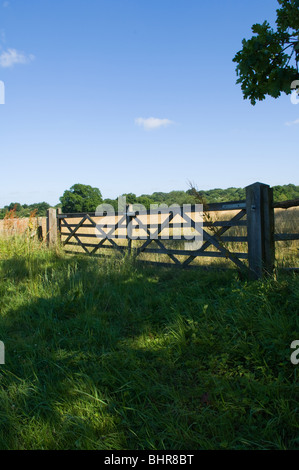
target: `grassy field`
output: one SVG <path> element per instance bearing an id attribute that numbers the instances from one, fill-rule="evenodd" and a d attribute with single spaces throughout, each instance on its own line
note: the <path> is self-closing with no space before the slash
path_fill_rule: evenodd
<path id="1" fill-rule="evenodd" d="M 147 449 L 151 450 L 242 449 L 294 449 L 299 447 L 298 368 L 290 362 L 292 340 L 299 339 L 299 275 L 277 273 L 276 279 L 253 282 L 239 281 L 236 271 L 212 273 L 136 266 L 130 259 L 100 260 L 77 256 L 67 256 L 58 249 L 49 250 L 34 240 L 14 237 L 0 240 L 0 339 L 5 343 L 6 363 L 0 366 L 0 449 Z"/>

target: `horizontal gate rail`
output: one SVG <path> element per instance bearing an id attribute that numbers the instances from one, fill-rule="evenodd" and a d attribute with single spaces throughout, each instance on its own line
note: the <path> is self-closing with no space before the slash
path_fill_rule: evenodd
<path id="1" fill-rule="evenodd" d="M 295 240 L 299 240 L 299 234 L 276 234 L 274 235 L 275 241 L 282 241 Z"/>
<path id="2" fill-rule="evenodd" d="M 296 198 L 296 199 L 279 202 L 273 203 L 273 208 L 279 208 L 286 209 L 294 207 L 298 207 L 299 205 L 299 198 Z"/>

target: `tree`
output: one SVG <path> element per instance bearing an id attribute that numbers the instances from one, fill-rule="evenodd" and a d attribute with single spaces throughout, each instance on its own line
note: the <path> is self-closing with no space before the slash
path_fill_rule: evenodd
<path id="1" fill-rule="evenodd" d="M 22 209 L 22 205 L 20 203 L 16 202 L 13 202 L 8 205 L 10 206 L 5 206 L 5 209 L 6 207 L 8 211 L 14 210 L 14 208 L 16 212 L 18 212 Z"/>
<path id="2" fill-rule="evenodd" d="M 95 212 L 98 205 L 102 204 L 102 196 L 100 191 L 98 188 L 94 188 L 88 185 L 80 184 L 75 184 L 69 189 L 71 190 L 66 190 L 60 200 L 62 204 L 62 211 L 65 213 Z"/>
<path id="3" fill-rule="evenodd" d="M 141 204 L 143 206 L 148 210 L 150 209 L 151 204 L 154 204 L 154 202 L 151 198 L 146 195 L 142 195 L 137 198 L 137 204 Z"/>
<path id="4" fill-rule="evenodd" d="M 47 214 L 47 208 L 48 210 L 51 206 L 46 202 L 42 202 L 38 203 L 35 203 L 26 207 L 29 209 L 29 213 L 35 209 L 37 209 L 37 215 L 40 216 L 46 216 Z M 25 205 L 23 205 L 23 209 L 25 209 Z"/>
<path id="5" fill-rule="evenodd" d="M 121 195 L 123 196 L 121 197 L 125 197 L 126 199 L 126 203 L 129 204 L 135 204 L 137 201 L 137 196 L 133 193 L 125 193 Z"/>
<path id="6" fill-rule="evenodd" d="M 115 212 L 119 211 L 118 210 L 118 200 L 116 199 L 112 199 L 108 198 L 103 201 L 104 206 L 105 205 L 109 205 L 113 207 Z"/>
<path id="7" fill-rule="evenodd" d="M 255 35 L 250 40 L 243 39 L 242 43 L 243 47 L 234 57 L 233 62 L 237 62 L 236 72 L 238 77 L 237 82 L 241 84 L 244 99 L 250 99 L 252 105 L 255 105 L 257 100 L 261 101 L 265 99 L 266 95 L 276 98 L 280 96 L 282 92 L 289 94 L 292 92 L 291 85 L 296 88 L 295 82 L 299 77 L 298 69 L 299 55 L 299 0 L 277 0 L 281 8 L 276 10 L 277 15 L 276 22 L 277 27 L 276 32 L 266 20 L 263 24 L 253 24 L 252 31 Z"/>

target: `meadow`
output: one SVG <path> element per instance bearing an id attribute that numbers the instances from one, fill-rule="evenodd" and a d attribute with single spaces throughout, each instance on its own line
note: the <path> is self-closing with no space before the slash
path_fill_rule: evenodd
<path id="1" fill-rule="evenodd" d="M 185 450 L 216 449 L 294 449 L 299 448 L 298 367 L 291 362 L 291 342 L 299 338 L 298 306 L 299 302 L 299 279 L 297 274 L 283 272 L 278 268 L 273 278 L 251 282 L 239 279 L 236 270 L 225 271 L 178 270 L 137 265 L 130 257 L 103 259 L 66 255 L 59 246 L 50 249 L 33 238 L 16 235 L 0 238 L 0 339 L 5 345 L 5 364 L 0 366 L 0 449 L 9 449 Z"/>

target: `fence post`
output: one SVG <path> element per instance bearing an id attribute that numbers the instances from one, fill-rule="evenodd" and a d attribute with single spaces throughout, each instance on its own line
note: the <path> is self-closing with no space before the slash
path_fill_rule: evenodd
<path id="1" fill-rule="evenodd" d="M 250 275 L 251 279 L 258 279 L 262 277 L 266 274 L 272 274 L 274 267 L 275 253 L 274 230 L 273 189 L 267 185 L 258 182 L 246 187 L 247 230 L 248 244 L 248 256 Z"/>
<path id="2" fill-rule="evenodd" d="M 132 220 L 134 215 L 133 206 L 132 204 L 128 204 L 130 205 L 126 205 L 126 224 L 127 228 L 128 248 L 128 254 L 131 255 L 132 251 L 132 234 L 133 236 Z"/>
<path id="3" fill-rule="evenodd" d="M 43 229 L 42 222 L 43 218 L 42 217 L 38 217 L 37 220 L 37 236 L 39 241 L 43 241 Z"/>
<path id="4" fill-rule="evenodd" d="M 49 246 L 57 243 L 58 236 L 57 223 L 57 213 L 56 209 L 52 208 L 51 208 L 47 210 L 47 241 Z"/>
<path id="5" fill-rule="evenodd" d="M 58 239 L 60 243 L 61 241 L 61 219 L 58 218 L 58 215 L 62 213 L 62 209 L 59 207 L 58 206 L 56 215 L 57 219 L 57 229 Z"/>

